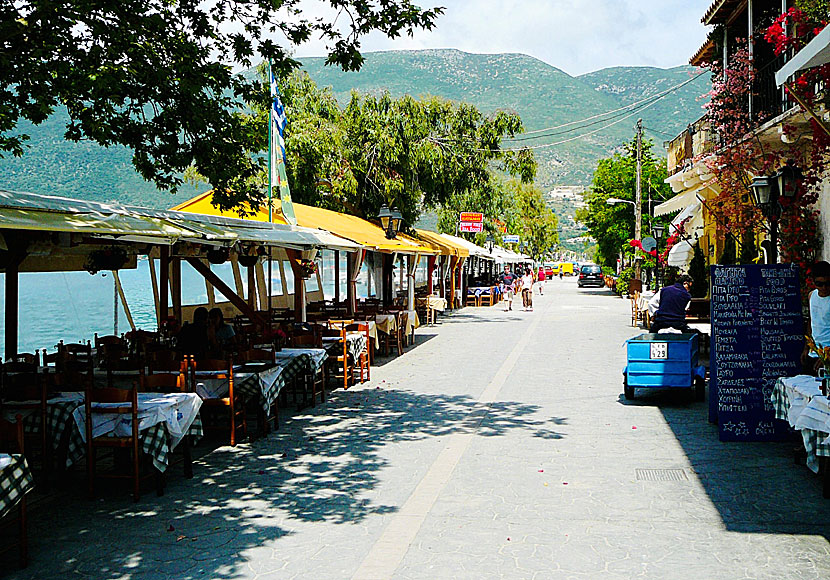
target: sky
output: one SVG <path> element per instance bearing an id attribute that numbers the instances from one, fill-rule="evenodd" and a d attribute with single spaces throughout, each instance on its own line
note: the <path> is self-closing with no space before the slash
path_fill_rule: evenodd
<path id="1" fill-rule="evenodd" d="M 651 66 L 667 68 L 685 64 L 706 39 L 707 29 L 699 21 L 713 0 L 420 0 L 421 7 L 444 6 L 446 10 L 434 30 L 427 32 L 419 31 L 412 37 L 389 39 L 377 32 L 363 38 L 361 51 L 372 51 L 439 48 L 452 48 L 475 53 L 519 52 L 533 56 L 572 75 L 577 75 L 612 66 Z M 312 41 L 294 49 L 297 57 L 325 56 L 325 45 L 318 41 Z M 304 16 L 329 14 L 318 0 L 303 0 Z"/>

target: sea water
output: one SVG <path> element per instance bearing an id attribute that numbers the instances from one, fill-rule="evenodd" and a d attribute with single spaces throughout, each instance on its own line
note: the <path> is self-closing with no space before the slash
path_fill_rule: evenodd
<path id="1" fill-rule="evenodd" d="M 48 272 L 44 273 L 20 273 L 19 278 L 19 309 L 18 352 L 33 352 L 37 349 L 53 352 L 59 341 L 69 342 L 92 341 L 95 333 L 102 335 L 114 334 L 116 327 L 119 334 L 129 331 L 130 327 L 120 301 L 116 303 L 114 278 L 111 272 L 100 272 L 94 275 L 84 272 Z M 120 270 L 119 275 L 133 321 L 137 328 L 153 331 L 157 329 L 155 302 L 148 258 L 139 258 L 137 268 Z M 207 292 L 204 280 L 191 266 L 182 263 L 182 304 L 207 304 Z M 334 295 L 334 252 L 324 250 L 318 258 L 324 297 L 331 300 Z M 5 275 L 0 273 L 0 355 L 4 357 L 5 315 Z M 230 263 L 211 267 L 231 288 L 236 288 Z M 364 263 L 357 285 L 357 296 L 362 297 L 373 291 L 368 285 L 368 266 Z M 341 253 L 340 275 L 341 281 L 340 295 L 343 300 L 347 294 L 345 253 Z M 274 293 L 283 293 L 276 265 L 272 281 Z M 293 280 L 290 275 L 290 269 L 287 269 L 286 291 L 293 293 Z M 243 291 L 247 294 L 247 275 L 242 275 Z M 425 267 L 419 269 L 417 279 L 425 277 Z M 311 284 L 316 291 L 316 280 L 311 279 Z M 216 292 L 216 300 L 225 300 Z"/>

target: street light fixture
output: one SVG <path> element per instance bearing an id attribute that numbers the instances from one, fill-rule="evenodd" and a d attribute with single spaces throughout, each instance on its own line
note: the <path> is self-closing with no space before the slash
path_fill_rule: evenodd
<path id="1" fill-rule="evenodd" d="M 756 176 L 750 186 L 753 201 L 769 223 L 769 238 L 767 247 L 768 263 L 778 263 L 778 222 L 781 215 L 781 206 L 779 201 L 782 197 L 790 199 L 796 196 L 798 182 L 802 177 L 801 171 L 791 164 L 787 164 L 772 176 Z"/>
<path id="2" fill-rule="evenodd" d="M 489 253 L 492 254 L 495 240 L 492 234 L 488 234 L 485 241 L 486 241 Z"/>
<path id="3" fill-rule="evenodd" d="M 377 217 L 379 218 L 383 230 L 385 231 L 387 239 L 394 239 L 398 233 L 402 219 L 402 214 L 394 207 L 390 210 L 388 206 L 385 203 L 380 209 Z"/>
<path id="4" fill-rule="evenodd" d="M 665 226 L 658 224 L 653 224 L 652 229 L 653 237 L 655 238 L 656 242 L 657 255 L 656 259 L 657 263 L 657 285 L 658 289 L 660 286 L 662 275 L 662 266 L 660 262 L 659 251 L 660 241 L 663 236 L 665 232 Z"/>

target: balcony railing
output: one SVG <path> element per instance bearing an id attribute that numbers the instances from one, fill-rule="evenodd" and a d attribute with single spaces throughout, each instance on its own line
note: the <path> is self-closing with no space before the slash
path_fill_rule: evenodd
<path id="1" fill-rule="evenodd" d="M 695 160 L 716 149 L 719 141 L 717 136 L 711 128 L 707 117 L 702 117 L 690 125 L 679 135 L 669 142 L 667 146 L 668 151 L 667 168 L 670 176 L 688 166 Z"/>
<path id="2" fill-rule="evenodd" d="M 753 84 L 752 105 L 751 111 L 753 120 L 760 124 L 785 112 L 795 105 L 787 98 L 783 90 L 776 85 L 775 74 L 789 60 L 789 56 L 782 53 L 756 70 Z"/>

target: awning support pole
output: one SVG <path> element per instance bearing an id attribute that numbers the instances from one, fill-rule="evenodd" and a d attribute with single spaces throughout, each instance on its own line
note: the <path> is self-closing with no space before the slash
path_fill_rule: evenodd
<path id="1" fill-rule="evenodd" d="M 334 299 L 335 303 L 340 303 L 340 254 L 339 250 L 334 250 L 334 284 L 335 282 L 334 291 Z"/>
<path id="2" fill-rule="evenodd" d="M 180 326 L 183 324 L 181 282 L 181 258 L 177 257 L 170 259 L 171 271 L 170 279 L 171 283 L 171 295 L 173 306 L 174 316 Z"/>
<path id="3" fill-rule="evenodd" d="M 14 256 L 6 268 L 5 283 L 5 357 L 15 356 L 18 352 L 19 296 L 19 267 L 22 260 L 22 256 Z"/>
<path id="4" fill-rule="evenodd" d="M 251 319 L 251 321 L 257 324 L 264 324 L 264 322 L 257 312 L 251 310 L 246 302 L 220 279 L 213 271 L 199 260 L 195 258 L 187 258 L 188 263 L 200 274 L 210 282 L 213 286 L 237 308 Z"/>
<path id="5" fill-rule="evenodd" d="M 160 294 L 159 299 L 160 325 L 162 325 L 169 315 L 169 278 L 170 248 L 167 246 L 161 246 L 160 251 L 160 281 L 159 286 Z"/>
<path id="6" fill-rule="evenodd" d="M 298 250 L 286 249 L 285 251 L 290 265 L 292 269 L 294 280 L 294 299 L 295 321 L 300 322 L 306 322 L 307 318 L 306 311 L 306 303 L 305 280 L 302 276 L 303 272 L 300 266 L 301 254 Z"/>

